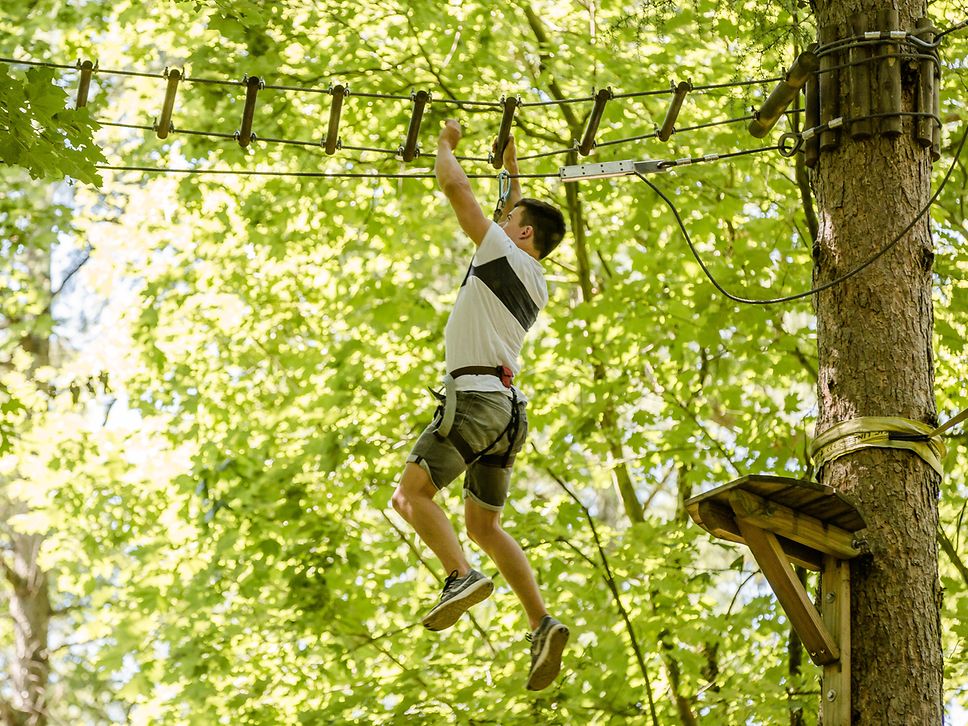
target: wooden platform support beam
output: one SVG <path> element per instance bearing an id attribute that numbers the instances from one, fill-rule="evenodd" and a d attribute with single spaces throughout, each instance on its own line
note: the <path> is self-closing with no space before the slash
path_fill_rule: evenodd
<path id="1" fill-rule="evenodd" d="M 840 649 L 824 624 L 820 616 L 788 562 L 773 533 L 764 530 L 739 516 L 737 521 L 744 538 L 761 570 L 769 583 L 814 663 L 821 665 L 836 662 L 840 656 Z"/>

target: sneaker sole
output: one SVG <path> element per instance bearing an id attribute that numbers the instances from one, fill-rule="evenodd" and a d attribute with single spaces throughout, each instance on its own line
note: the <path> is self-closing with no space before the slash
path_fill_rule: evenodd
<path id="1" fill-rule="evenodd" d="M 494 587 L 493 582 L 489 580 L 479 580 L 468 587 L 460 593 L 434 609 L 421 621 L 427 630 L 438 631 L 451 627 L 467 609 L 489 597 L 493 591 Z"/>
<path id="2" fill-rule="evenodd" d="M 561 670 L 561 660 L 562 654 L 569 637 L 569 631 L 567 627 L 561 624 L 556 624 L 546 638 L 542 651 L 539 655 L 536 664 L 529 677 L 526 689 L 533 691 L 543 690 L 553 682 Z"/>

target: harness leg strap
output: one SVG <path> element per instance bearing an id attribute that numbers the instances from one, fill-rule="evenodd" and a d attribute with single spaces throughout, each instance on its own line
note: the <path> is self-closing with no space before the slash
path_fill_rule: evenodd
<path id="1" fill-rule="evenodd" d="M 440 423 L 437 428 L 437 434 L 444 438 L 448 437 L 454 422 L 456 410 L 456 388 L 454 379 L 449 372 L 443 378 L 445 389 L 445 399 L 443 405 L 443 410 Z"/>

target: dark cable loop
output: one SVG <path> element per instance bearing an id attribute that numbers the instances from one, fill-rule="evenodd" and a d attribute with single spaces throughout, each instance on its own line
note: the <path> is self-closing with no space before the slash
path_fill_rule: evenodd
<path id="1" fill-rule="evenodd" d="M 677 209 L 668 197 L 641 173 L 634 173 L 654 190 L 670 208 L 693 256 L 707 278 L 721 294 L 734 302 L 751 305 L 762 305 L 784 303 L 810 296 L 827 290 L 844 282 L 864 270 L 893 248 L 924 216 L 935 203 L 952 175 L 968 136 L 967 126 L 955 151 L 949 168 L 933 195 L 907 226 L 888 243 L 860 264 L 837 278 L 807 291 L 782 297 L 767 299 L 752 299 L 739 297 L 726 290 L 712 275 L 702 260 L 687 231 Z"/>
<path id="2" fill-rule="evenodd" d="M 964 20 L 942 32 L 935 37 L 935 41 L 937 42 L 943 37 L 951 33 L 956 32 L 968 27 L 968 20 Z"/>

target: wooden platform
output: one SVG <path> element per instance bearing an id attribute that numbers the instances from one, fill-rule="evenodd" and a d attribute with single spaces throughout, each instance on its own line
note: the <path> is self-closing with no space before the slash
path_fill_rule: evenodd
<path id="1" fill-rule="evenodd" d="M 866 527 L 864 520 L 849 501 L 831 488 L 814 482 L 774 476 L 748 475 L 689 499 L 684 503 L 692 519 L 714 536 L 747 545 L 815 664 L 823 666 L 822 718 L 825 726 L 848 726 L 851 722 L 850 693 L 850 571 L 849 560 L 861 554 L 857 533 Z M 790 561 L 821 573 L 822 604 L 819 612 L 791 567 Z"/>
<path id="2" fill-rule="evenodd" d="M 848 560 L 860 553 L 854 545 L 855 533 L 867 526 L 852 504 L 830 487 L 810 481 L 775 476 L 749 475 L 691 498 L 686 503 L 687 511 L 697 524 L 715 536 L 746 545 L 737 520 L 737 514 L 774 534 L 787 557 L 795 563 L 815 571 L 821 571 L 824 555 L 833 555 Z"/>

